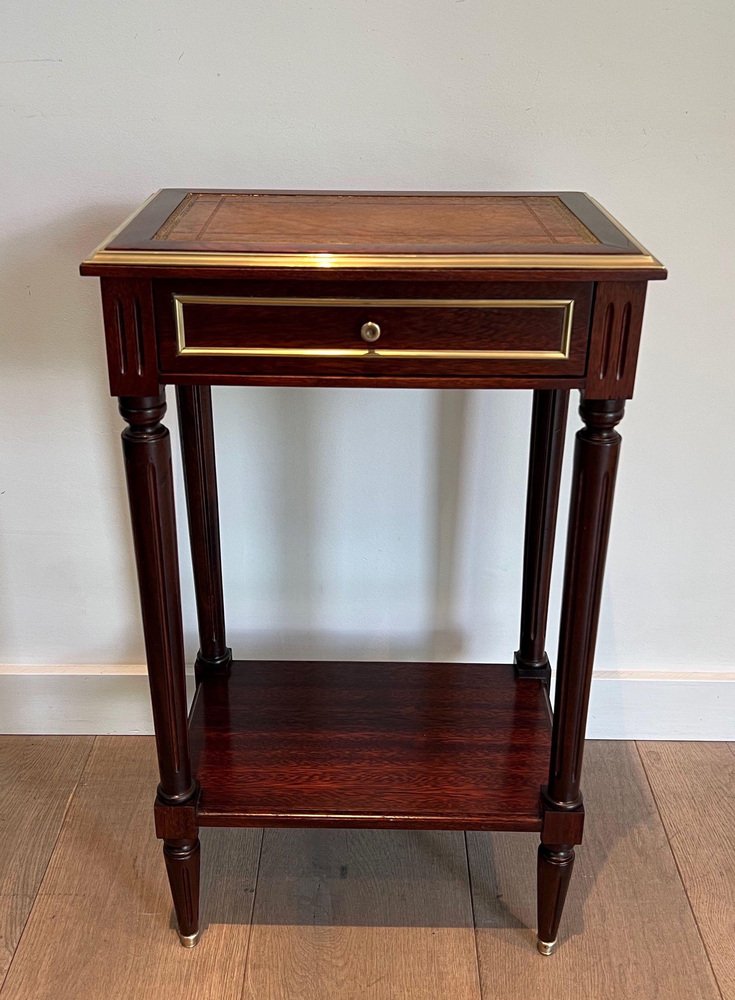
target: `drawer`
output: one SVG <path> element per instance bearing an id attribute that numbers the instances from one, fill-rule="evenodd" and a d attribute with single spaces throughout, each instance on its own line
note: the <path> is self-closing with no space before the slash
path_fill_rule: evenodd
<path id="1" fill-rule="evenodd" d="M 546 375 L 582 375 L 585 369 L 590 297 L 589 286 L 557 286 L 545 295 L 536 287 L 531 295 L 508 295 L 509 288 L 483 290 L 488 294 L 458 294 L 424 297 L 417 295 L 258 295 L 210 294 L 172 289 L 168 296 L 159 296 L 158 311 L 164 313 L 161 359 L 163 372 L 215 371 L 253 375 L 330 373 L 363 377 L 394 375 L 419 376 Z"/>

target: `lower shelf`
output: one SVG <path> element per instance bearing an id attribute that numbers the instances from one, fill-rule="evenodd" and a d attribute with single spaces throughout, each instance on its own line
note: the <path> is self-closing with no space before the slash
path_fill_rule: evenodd
<path id="1" fill-rule="evenodd" d="M 551 719 L 546 691 L 540 681 L 515 678 L 512 666 L 482 664 L 234 661 L 229 676 L 211 676 L 199 684 L 189 721 L 194 772 L 201 786 L 197 817 L 201 826 L 341 826 L 505 830 L 540 830 L 539 790 L 548 777 Z"/>

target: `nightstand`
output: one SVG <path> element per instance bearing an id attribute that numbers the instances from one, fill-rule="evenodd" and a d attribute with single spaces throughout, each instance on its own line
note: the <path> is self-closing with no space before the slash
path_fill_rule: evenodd
<path id="1" fill-rule="evenodd" d="M 576 193 L 389 193 L 162 190 L 82 264 L 82 274 L 100 277 L 110 385 L 126 424 L 123 440 L 160 774 L 155 812 L 183 945 L 198 939 L 200 826 L 345 826 L 538 831 L 538 950 L 552 953 L 584 817 L 580 784 L 586 719 L 620 438 L 616 429 L 633 389 L 647 282 L 667 277 L 664 267 L 588 196 Z M 424 388 L 529 389 L 533 399 L 519 650 L 507 664 L 235 661 L 225 639 L 211 385 Z M 187 709 L 171 455 L 163 386 L 176 385 L 200 640 L 194 703 Z M 550 667 L 545 645 L 552 557 L 568 400 L 571 389 L 580 390 L 582 424 L 575 447 L 554 709 L 549 704 Z"/>

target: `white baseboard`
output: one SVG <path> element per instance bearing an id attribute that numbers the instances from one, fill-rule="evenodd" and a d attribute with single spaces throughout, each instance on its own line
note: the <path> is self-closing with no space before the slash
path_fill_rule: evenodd
<path id="1" fill-rule="evenodd" d="M 594 739 L 682 740 L 722 741 L 735 739 L 735 671 L 706 672 L 678 671 L 600 671 L 594 674 L 590 702 L 587 736 Z"/>
<path id="2" fill-rule="evenodd" d="M 153 732 L 145 669 L 142 665 L 0 666 L 0 734 L 149 734 Z M 683 740 L 735 740 L 735 671 L 686 672 L 656 671 L 598 671 L 593 680 L 587 737 L 595 739 Z M 193 690 L 193 677 L 188 678 L 191 694 Z"/>

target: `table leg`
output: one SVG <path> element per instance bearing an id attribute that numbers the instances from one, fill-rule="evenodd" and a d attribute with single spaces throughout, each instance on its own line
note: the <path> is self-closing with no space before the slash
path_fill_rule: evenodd
<path id="1" fill-rule="evenodd" d="M 198 683 L 204 673 L 214 670 L 227 670 L 233 657 L 226 643 L 217 486 L 211 392 L 210 386 L 176 386 L 184 476 L 200 643 L 195 669 Z"/>
<path id="2" fill-rule="evenodd" d="M 545 812 L 538 862 L 538 894 L 539 950 L 546 955 L 553 951 L 574 859 L 574 845 L 581 840 L 582 803 L 580 781 L 586 723 L 605 562 L 621 438 L 615 429 L 624 414 L 624 400 L 583 400 L 579 411 L 585 425 L 576 436 L 562 607 L 549 782 L 542 795 Z"/>
<path id="3" fill-rule="evenodd" d="M 165 862 L 176 913 L 180 942 L 184 947 L 191 948 L 197 944 L 200 936 L 199 922 L 200 842 L 198 837 L 190 840 L 165 839 L 163 849 Z"/>
<path id="4" fill-rule="evenodd" d="M 169 830 L 176 830 L 178 817 L 186 816 L 190 833 L 191 804 L 198 790 L 191 769 L 187 722 L 187 707 L 178 561 L 169 431 L 160 422 L 166 410 L 165 396 L 162 389 L 157 396 L 119 398 L 120 412 L 129 425 L 123 432 L 122 437 L 139 586 L 160 779 L 157 798 L 157 810 L 170 818 Z M 195 944 L 198 925 L 199 843 L 195 832 L 186 839 L 164 839 L 164 853 L 182 944 Z"/>
<path id="5" fill-rule="evenodd" d="M 524 550 L 520 643 L 514 658 L 517 676 L 550 678 L 550 668 L 545 646 L 552 564 L 569 396 L 569 390 L 534 390 L 533 397 Z"/>
<path id="6" fill-rule="evenodd" d="M 552 848 L 540 843 L 538 850 L 537 870 L 538 892 L 538 949 L 542 955 L 551 955 L 556 948 L 558 928 L 571 877 L 575 856 L 573 847 L 556 846 Z"/>

